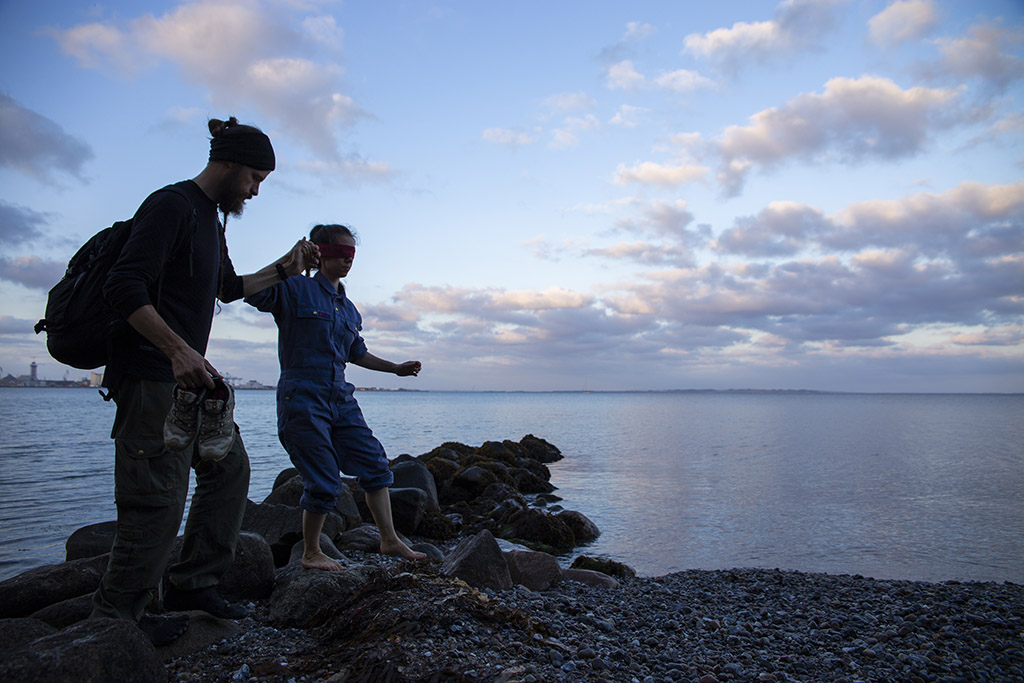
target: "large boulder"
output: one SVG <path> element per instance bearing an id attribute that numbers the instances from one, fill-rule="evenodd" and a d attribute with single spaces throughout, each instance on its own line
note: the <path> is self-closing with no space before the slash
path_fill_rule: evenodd
<path id="1" fill-rule="evenodd" d="M 32 613 L 32 618 L 46 623 L 57 629 L 61 629 L 89 618 L 93 609 L 92 594 L 88 593 L 77 597 L 67 599 L 45 607 Z"/>
<path id="2" fill-rule="evenodd" d="M 116 521 L 107 521 L 84 526 L 72 533 L 65 543 L 66 555 L 66 561 L 92 557 L 110 552 L 113 546 L 117 525 Z"/>
<path id="3" fill-rule="evenodd" d="M 53 565 L 48 565 L 34 568 L 0 583 L 0 618 L 27 616 L 42 608 L 68 599 L 93 592 L 97 589 L 108 562 L 107 554 Z"/>
<path id="4" fill-rule="evenodd" d="M 0 619 L 0 653 L 18 649 L 40 638 L 56 633 L 58 629 L 52 625 L 36 618 L 23 617 L 17 618 Z"/>
<path id="5" fill-rule="evenodd" d="M 167 673 L 156 650 L 140 629 L 130 621 L 111 619 L 91 619 L 76 624 L 56 633 L 35 640 L 20 649 L 6 652 L 0 662 L 0 680 L 9 681 L 48 683 L 147 683 L 166 680 Z"/>
<path id="6" fill-rule="evenodd" d="M 564 522 L 571 530 L 575 539 L 576 544 L 582 544 L 591 542 L 599 537 L 600 531 L 596 525 L 588 518 L 580 512 L 571 510 L 565 510 L 556 514 L 556 518 Z"/>
<path id="7" fill-rule="evenodd" d="M 284 483 L 299 475 L 298 469 L 292 466 L 281 471 L 276 478 L 272 488 L 276 489 Z"/>
<path id="8" fill-rule="evenodd" d="M 297 507 L 272 504 L 258 504 L 249 500 L 247 504 L 243 520 L 242 530 L 259 534 L 268 542 L 274 555 L 275 565 L 280 567 L 287 563 L 293 544 L 302 539 L 302 509 Z M 327 513 L 322 531 L 334 539 L 344 531 L 345 523 L 336 513 Z"/>
<path id="9" fill-rule="evenodd" d="M 276 586 L 269 600 L 269 617 L 282 627 L 308 627 L 340 605 L 349 594 L 367 584 L 371 580 L 373 569 L 363 566 L 347 566 L 344 571 L 325 571 L 313 569 L 304 569 L 297 563 L 288 565 L 279 571 Z"/>
<path id="10" fill-rule="evenodd" d="M 292 468 L 281 473 L 273 490 L 264 500 L 263 504 L 284 505 L 298 508 L 303 491 L 303 482 L 301 476 Z M 346 484 L 339 493 L 335 511 L 343 519 L 342 531 L 357 527 L 362 521 L 358 508 L 354 500 L 351 490 Z M 282 479 L 287 472 L 295 472 L 290 478 Z"/>
<path id="11" fill-rule="evenodd" d="M 231 602 L 247 599 L 261 599 L 269 595 L 273 588 L 275 577 L 275 566 L 273 553 L 270 545 L 261 535 L 250 532 L 242 532 L 239 537 L 234 560 L 231 566 L 220 579 L 218 590 L 223 597 Z"/>
<path id="12" fill-rule="evenodd" d="M 532 459 L 542 463 L 554 463 L 564 458 L 558 448 L 543 439 L 528 434 L 521 439 L 520 443 Z"/>
<path id="13" fill-rule="evenodd" d="M 448 554 L 441 566 L 440 573 L 446 576 L 456 577 L 477 588 L 489 588 L 499 590 L 506 590 L 511 588 L 513 584 L 505 558 L 499 546 L 491 532 L 485 530 L 465 539 Z"/>
<path id="14" fill-rule="evenodd" d="M 426 510 L 430 512 L 438 512 L 440 508 L 437 490 L 433 474 L 423 461 L 407 454 L 402 454 L 391 463 L 390 467 L 394 477 L 393 488 L 414 488 L 422 490 L 427 495 Z"/>
<path id="15" fill-rule="evenodd" d="M 525 550 L 511 550 L 504 553 L 510 576 L 513 582 L 535 591 L 544 591 L 562 580 L 562 570 L 557 560 L 554 556 L 547 553 Z"/>
<path id="16" fill-rule="evenodd" d="M 365 524 L 357 528 L 347 531 L 338 537 L 335 545 L 340 550 L 348 551 L 352 550 L 370 553 L 380 553 L 381 537 L 378 528 L 372 524 Z"/>
<path id="17" fill-rule="evenodd" d="M 303 482 L 301 476 L 295 475 L 275 486 L 271 492 L 262 502 L 263 504 L 282 505 L 286 505 L 298 508 L 303 491 Z"/>
<path id="18" fill-rule="evenodd" d="M 547 513 L 537 508 L 529 508 L 518 513 L 502 530 L 501 534 L 504 538 L 520 541 L 533 548 L 550 548 L 557 553 L 569 551 L 575 546 L 576 541 L 572 530 L 566 522 L 558 517 Z"/>
<path id="19" fill-rule="evenodd" d="M 427 510 L 428 496 L 422 489 L 409 487 L 411 488 L 389 488 L 389 495 L 392 512 L 393 524 L 399 532 L 412 534 L 416 532 Z"/>

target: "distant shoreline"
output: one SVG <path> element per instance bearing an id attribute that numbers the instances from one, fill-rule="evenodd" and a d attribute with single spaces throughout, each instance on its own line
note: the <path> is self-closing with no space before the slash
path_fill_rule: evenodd
<path id="1" fill-rule="evenodd" d="M 903 395 L 926 396 L 1024 396 L 1024 392 L 913 392 L 853 391 L 790 389 L 672 389 L 659 390 L 641 389 L 619 390 L 590 390 L 580 389 L 558 390 L 486 390 L 464 389 L 425 389 L 362 387 L 357 387 L 356 392 L 403 393 L 425 393 L 448 394 L 465 393 L 488 394 L 661 394 L 726 395 L 827 395 L 876 396 L 880 395 L 899 396 Z M 89 389 L 97 390 L 101 388 L 74 384 L 50 384 L 39 386 L 11 385 L 0 385 L 0 389 Z M 257 387 L 235 387 L 235 391 L 269 391 L 276 390 L 275 386 L 263 386 Z"/>

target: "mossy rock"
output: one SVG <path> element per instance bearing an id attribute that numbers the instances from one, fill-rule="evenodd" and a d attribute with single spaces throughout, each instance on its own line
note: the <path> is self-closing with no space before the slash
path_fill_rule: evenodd
<path id="1" fill-rule="evenodd" d="M 535 508 L 529 508 L 514 517 L 502 531 L 502 537 L 508 539 L 517 538 L 550 546 L 558 552 L 566 552 L 572 549 L 576 544 L 574 535 L 568 524 L 554 516 Z"/>
<path id="2" fill-rule="evenodd" d="M 563 456 L 558 448 L 546 441 L 531 434 L 528 434 L 521 439 L 520 443 L 532 459 L 542 463 L 550 463 L 562 460 Z"/>
<path id="3" fill-rule="evenodd" d="M 637 573 L 629 566 L 606 557 L 581 555 L 575 558 L 571 564 L 571 568 L 576 569 L 582 569 L 596 571 L 613 577 L 626 578 L 634 577 Z"/>

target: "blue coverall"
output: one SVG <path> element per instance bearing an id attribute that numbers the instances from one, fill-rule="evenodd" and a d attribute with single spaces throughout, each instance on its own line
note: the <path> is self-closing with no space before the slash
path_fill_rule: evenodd
<path id="1" fill-rule="evenodd" d="M 244 299 L 259 310 L 272 313 L 279 329 L 278 345 L 281 373 L 277 389 L 278 437 L 302 477 L 305 487 L 299 506 L 320 515 L 334 510 L 342 485 L 340 472 L 356 476 L 364 491 L 373 491 L 392 485 L 393 479 L 384 449 L 367 425 L 354 395 L 354 386 L 346 381 L 344 371 L 347 363 L 368 353 L 360 334 L 362 323 L 360 314 L 343 292 L 339 291 L 318 271 L 313 277 L 294 276 Z"/>

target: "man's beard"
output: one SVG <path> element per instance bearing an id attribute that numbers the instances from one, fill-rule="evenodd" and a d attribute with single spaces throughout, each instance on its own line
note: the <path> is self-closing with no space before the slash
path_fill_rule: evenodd
<path id="1" fill-rule="evenodd" d="M 223 201 L 218 204 L 218 208 L 224 215 L 228 215 L 236 217 L 240 217 L 243 213 L 245 199 L 239 195 L 228 201 Z"/>

